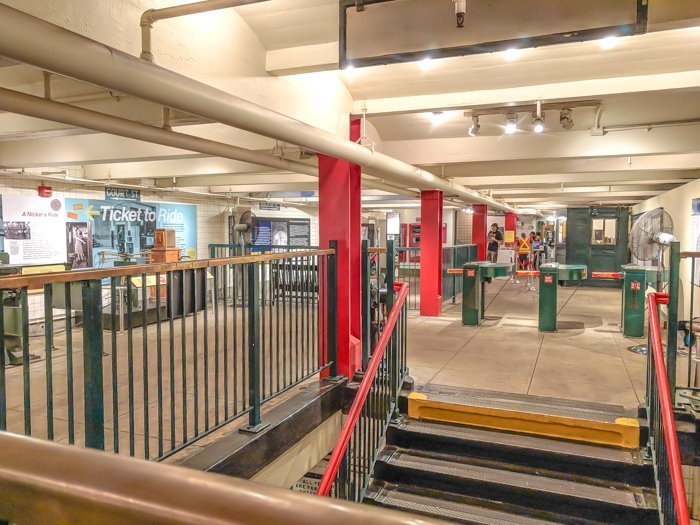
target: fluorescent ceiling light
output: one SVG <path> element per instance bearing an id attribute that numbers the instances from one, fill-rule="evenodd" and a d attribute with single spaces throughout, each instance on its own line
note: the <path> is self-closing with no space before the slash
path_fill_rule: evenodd
<path id="1" fill-rule="evenodd" d="M 503 52 L 502 53 L 504 59 L 509 62 L 517 60 L 521 55 L 523 50 L 515 48 L 510 48 Z"/>
<path id="2" fill-rule="evenodd" d="M 600 47 L 604 50 L 608 50 L 613 48 L 617 46 L 618 41 L 618 37 L 614 36 L 609 36 L 600 40 L 599 43 Z"/>
<path id="3" fill-rule="evenodd" d="M 433 61 L 432 59 L 428 57 L 429 58 L 425 58 L 420 61 L 420 66 L 423 71 L 428 71 L 432 69 L 434 65 Z"/>

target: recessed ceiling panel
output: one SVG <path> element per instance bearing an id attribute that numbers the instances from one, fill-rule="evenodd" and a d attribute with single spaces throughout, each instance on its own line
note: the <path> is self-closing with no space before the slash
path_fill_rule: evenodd
<path id="1" fill-rule="evenodd" d="M 463 27 L 457 27 L 454 0 L 343 0 L 340 9 L 340 65 L 366 66 L 441 57 L 493 52 L 513 48 L 522 48 L 635 34 L 646 31 L 646 2 L 640 0 L 467 0 Z"/>

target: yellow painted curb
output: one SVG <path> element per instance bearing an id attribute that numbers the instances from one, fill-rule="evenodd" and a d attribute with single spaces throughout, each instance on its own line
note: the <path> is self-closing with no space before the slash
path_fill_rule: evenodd
<path id="1" fill-rule="evenodd" d="M 629 449 L 639 449 L 640 434 L 638 420 L 630 418 L 618 418 L 613 422 L 596 421 L 559 416 L 485 407 L 471 406 L 431 400 L 423 393 L 411 393 L 408 397 L 408 417 L 416 419 L 429 420 L 540 436 Z"/>

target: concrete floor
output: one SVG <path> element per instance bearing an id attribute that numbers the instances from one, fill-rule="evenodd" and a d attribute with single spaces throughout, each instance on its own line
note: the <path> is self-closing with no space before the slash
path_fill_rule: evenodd
<path id="1" fill-rule="evenodd" d="M 408 362 L 410 373 L 418 385 L 445 385 L 613 404 L 634 408 L 644 399 L 646 378 L 646 357 L 628 351 L 627 347 L 645 341 L 624 338 L 619 329 L 621 293 L 616 289 L 580 288 L 559 315 L 559 333 L 544 334 L 537 331 L 538 295 L 521 284 L 501 279 L 487 285 L 486 304 L 493 302 L 486 312 L 486 322 L 480 327 L 462 326 L 461 321 L 461 304 L 447 305 L 441 318 L 422 317 L 413 311 L 409 324 Z M 679 357 L 679 383 L 684 384 L 687 358 Z M 574 288 L 559 288 L 560 308 L 573 292 Z"/>

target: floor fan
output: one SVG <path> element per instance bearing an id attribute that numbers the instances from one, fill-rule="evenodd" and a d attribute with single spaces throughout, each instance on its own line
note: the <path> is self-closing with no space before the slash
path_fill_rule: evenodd
<path id="1" fill-rule="evenodd" d="M 662 208 L 657 208 L 643 214 L 633 225 L 630 236 L 629 247 L 635 258 L 640 262 L 652 261 L 655 257 L 657 261 L 657 277 L 656 290 L 660 292 L 663 288 L 664 256 L 664 249 L 677 239 L 673 236 L 673 221 L 670 215 Z M 629 351 L 641 354 L 646 354 L 649 348 L 646 344 L 630 346 Z"/>
<path id="2" fill-rule="evenodd" d="M 238 241 L 240 245 L 241 255 L 245 255 L 246 245 L 252 244 L 253 240 L 253 222 L 255 215 L 250 211 L 246 211 L 239 217 L 239 223 L 234 226 L 234 230 L 238 235 Z"/>

